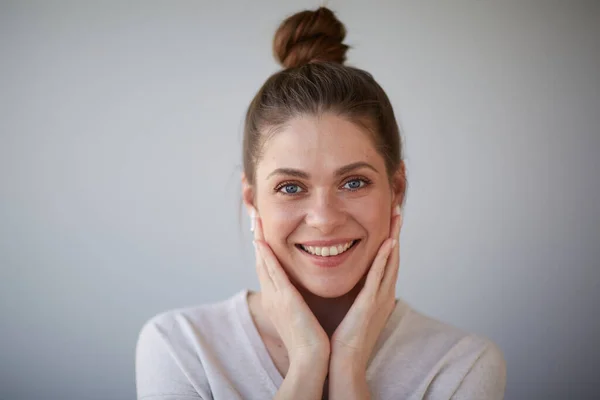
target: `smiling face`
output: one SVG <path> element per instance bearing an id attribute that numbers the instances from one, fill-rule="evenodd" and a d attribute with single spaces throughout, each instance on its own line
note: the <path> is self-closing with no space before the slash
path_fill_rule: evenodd
<path id="1" fill-rule="evenodd" d="M 369 133 L 363 128 L 334 114 L 325 114 L 320 117 L 303 116 L 293 119 L 266 141 L 256 167 L 255 184 L 252 188 L 245 182 L 244 197 L 247 203 L 253 201 L 262 221 L 265 240 L 270 246 L 292 281 L 316 295 L 329 298 L 338 297 L 348 293 L 365 275 L 382 243 L 389 236 L 390 220 L 393 209 L 400 201 L 390 186 L 383 157 L 376 151 Z"/>

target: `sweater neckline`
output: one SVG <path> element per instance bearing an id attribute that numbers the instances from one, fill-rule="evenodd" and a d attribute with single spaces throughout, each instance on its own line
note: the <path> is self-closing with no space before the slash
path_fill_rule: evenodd
<path id="1" fill-rule="evenodd" d="M 235 308 L 237 309 L 241 324 L 246 335 L 246 337 L 257 361 L 266 375 L 274 394 L 283 382 L 284 378 L 278 370 L 268 352 L 268 351 L 252 318 L 248 302 L 249 289 L 245 289 L 238 294 Z"/>
<path id="2" fill-rule="evenodd" d="M 260 366 L 265 375 L 270 386 L 274 394 L 283 382 L 284 378 L 278 370 L 273 361 L 263 341 L 251 315 L 248 301 L 249 289 L 243 289 L 236 297 L 234 305 L 247 340 L 249 346 L 252 350 L 257 366 Z M 367 380 L 370 380 L 375 374 L 381 357 L 376 357 L 382 349 L 384 354 L 387 349 L 385 345 L 393 335 L 403 318 L 410 308 L 401 298 L 397 298 L 395 307 L 381 333 L 374 348 L 368 364 L 367 373 Z"/>

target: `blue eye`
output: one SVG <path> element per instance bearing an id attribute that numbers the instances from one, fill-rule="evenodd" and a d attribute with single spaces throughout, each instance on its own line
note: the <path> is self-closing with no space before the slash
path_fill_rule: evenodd
<path id="1" fill-rule="evenodd" d="M 297 185 L 292 184 L 288 184 L 283 186 L 279 189 L 279 191 L 284 193 L 285 194 L 289 194 L 291 195 L 296 194 L 302 191 L 302 189 Z"/>
<path id="2" fill-rule="evenodd" d="M 356 190 L 361 188 L 365 186 L 366 184 L 365 180 L 359 179 L 353 179 L 345 183 L 343 187 L 349 190 Z"/>

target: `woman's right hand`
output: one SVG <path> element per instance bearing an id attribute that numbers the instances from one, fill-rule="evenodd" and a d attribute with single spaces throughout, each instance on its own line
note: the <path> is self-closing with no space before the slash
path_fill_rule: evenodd
<path id="1" fill-rule="evenodd" d="M 323 380 L 327 373 L 330 351 L 330 343 L 327 335 L 301 295 L 291 282 L 270 247 L 264 239 L 261 220 L 255 211 L 254 232 L 254 240 L 256 251 L 256 266 L 261 288 L 261 301 L 264 312 L 270 318 L 287 350 L 290 363 L 290 370 L 307 368 L 315 373 L 323 374 Z"/>

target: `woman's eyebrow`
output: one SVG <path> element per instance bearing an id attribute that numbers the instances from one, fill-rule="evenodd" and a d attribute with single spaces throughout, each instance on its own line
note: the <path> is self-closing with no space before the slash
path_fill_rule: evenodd
<path id="1" fill-rule="evenodd" d="M 372 170 L 376 173 L 379 173 L 376 168 L 373 167 L 373 166 L 366 162 L 356 162 L 347 165 L 340 168 L 335 172 L 335 176 L 338 177 L 356 169 L 363 168 L 368 168 Z"/>
<path id="2" fill-rule="evenodd" d="M 281 175 L 292 176 L 305 179 L 310 179 L 310 175 L 307 173 L 303 171 L 297 169 L 289 168 L 278 168 L 274 170 L 265 178 L 268 179 L 272 176 L 275 175 Z"/>
<path id="3" fill-rule="evenodd" d="M 268 175 L 266 179 L 268 179 L 274 175 L 281 175 L 292 176 L 304 179 L 310 179 L 310 175 L 304 171 L 298 169 L 288 168 L 277 168 Z M 365 162 L 356 162 L 343 166 L 336 170 L 335 176 L 338 177 L 359 168 L 368 168 L 372 170 L 377 173 L 379 173 L 376 168 L 369 164 Z"/>

